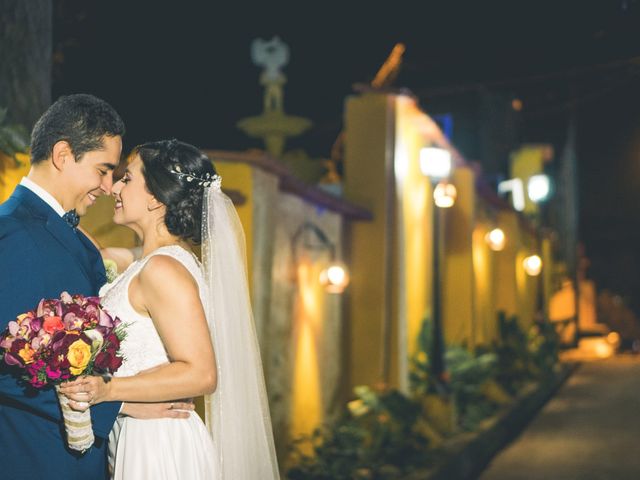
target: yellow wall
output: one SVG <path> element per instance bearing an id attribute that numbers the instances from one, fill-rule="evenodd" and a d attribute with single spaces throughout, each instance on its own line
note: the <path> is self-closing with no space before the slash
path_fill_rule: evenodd
<path id="1" fill-rule="evenodd" d="M 294 349 L 293 360 L 293 377 L 291 397 L 291 409 L 290 438 L 298 438 L 304 435 L 311 435 L 314 429 L 323 423 L 323 410 L 321 388 L 321 373 L 322 367 L 320 355 L 322 348 L 319 343 L 323 337 L 323 322 L 326 293 L 318 281 L 319 276 L 324 266 L 322 262 L 314 262 L 307 258 L 300 260 L 297 270 L 297 292 L 294 309 L 293 342 Z"/>
<path id="2" fill-rule="evenodd" d="M 518 316 L 521 327 L 526 330 L 531 326 L 536 315 L 538 304 L 538 291 L 542 286 L 543 279 L 542 274 L 535 276 L 531 276 L 526 274 L 523 263 L 524 259 L 528 256 L 536 254 L 542 258 L 542 253 L 537 240 L 534 235 L 521 227 L 520 233 L 521 245 L 516 258 L 516 265 L 518 292 Z"/>
<path id="3" fill-rule="evenodd" d="M 398 96 L 396 100 L 395 167 L 396 185 L 398 205 L 398 246 L 397 259 L 399 271 L 398 323 L 399 333 L 399 382 L 403 390 L 408 391 L 408 358 L 415 353 L 417 345 L 416 339 L 425 316 L 430 316 L 430 304 L 432 284 L 432 240 L 433 204 L 432 189 L 429 179 L 420 172 L 419 155 L 421 148 L 428 146 L 422 127 L 425 115 L 417 106 L 414 100 L 407 97 Z"/>
<path id="4" fill-rule="evenodd" d="M 21 180 L 23 176 L 27 175 L 30 169 L 30 165 L 29 156 L 25 154 L 18 154 L 21 165 L 16 165 L 15 160 L 7 155 L 0 153 L 0 204 L 10 197 L 14 190 Z"/>
<path id="5" fill-rule="evenodd" d="M 527 183 L 530 177 L 543 172 L 544 164 L 544 157 L 548 147 L 536 145 L 524 146 L 511 154 L 511 178 L 519 178 L 523 181 L 523 185 L 525 192 L 525 205 L 524 214 L 538 214 L 538 208 L 537 204 L 531 201 L 527 194 Z"/>
<path id="6" fill-rule="evenodd" d="M 485 239 L 487 233 L 496 227 L 495 222 L 484 216 L 477 219 L 472 241 L 473 263 L 475 286 L 474 300 L 476 327 L 475 325 L 476 345 L 488 345 L 496 338 L 497 331 L 496 324 L 496 293 L 497 289 L 496 276 L 496 269 L 497 257 L 502 252 L 495 252 L 490 249 Z"/>
<path id="7" fill-rule="evenodd" d="M 443 262 L 443 328 L 446 345 L 466 345 L 472 349 L 475 343 L 474 324 L 474 281 L 472 239 L 475 221 L 475 176 L 470 168 L 458 167 L 453 172 L 451 180 L 457 190 L 457 198 L 455 204 L 450 208 L 444 210 L 445 227 L 444 238 L 444 252 L 445 258 Z"/>
<path id="8" fill-rule="evenodd" d="M 549 302 L 554 290 L 554 267 L 552 243 L 551 238 L 544 236 L 541 241 L 541 256 L 543 263 L 542 277 L 543 299 L 543 310 L 546 318 L 549 319 Z"/>
<path id="9" fill-rule="evenodd" d="M 596 292 L 595 283 L 590 280 L 580 280 L 579 305 L 579 327 L 582 329 L 590 329 L 592 330 L 598 328 L 597 322 L 596 303 Z"/>
<path id="10" fill-rule="evenodd" d="M 560 289 L 554 293 L 549 302 L 550 317 L 551 321 L 560 321 L 572 319 L 575 315 L 575 309 L 576 305 L 575 298 L 575 293 L 572 281 L 567 279 L 563 281 Z"/>
<path id="11" fill-rule="evenodd" d="M 538 241 L 537 236 L 517 212 L 508 209 L 495 212 L 476 192 L 474 172 L 442 138 L 442 134 L 429 117 L 408 97 L 368 93 L 347 99 L 346 115 L 345 197 L 369 209 L 374 214 L 374 221 L 352 226 L 351 248 L 352 286 L 347 316 L 351 330 L 351 385 L 362 383 L 373 384 L 379 382 L 385 302 L 392 302 L 393 320 L 390 335 L 398 347 L 392 350 L 392 382 L 406 387 L 407 358 L 414 352 L 416 335 L 425 316 L 430 314 L 433 270 L 432 247 L 433 200 L 430 184 L 419 171 L 419 150 L 425 146 L 436 145 L 449 149 L 458 161 L 451 180 L 458 192 L 456 204 L 445 212 L 445 257 L 443 263 L 443 331 L 446 344 L 465 344 L 472 348 L 477 344 L 488 344 L 497 337 L 497 313 L 502 310 L 509 316 L 516 315 L 525 330 L 531 325 L 538 307 L 538 290 L 542 287 L 546 299 L 553 292 L 551 240 Z M 523 177 L 524 183 L 533 174 L 541 171 L 548 151 L 537 145 L 519 150 L 513 157 L 513 175 Z M 503 251 L 493 252 L 485 242 L 486 232 L 498 226 L 505 232 L 506 242 Z M 524 272 L 523 259 L 532 254 L 540 255 L 543 261 L 543 277 L 531 277 Z M 390 248 L 395 265 L 389 277 L 391 288 L 385 292 L 384 259 Z M 389 179 L 395 179 L 394 208 L 388 209 L 385 200 L 390 192 Z M 385 246 L 386 221 L 394 232 L 394 242 Z"/>
<path id="12" fill-rule="evenodd" d="M 393 302 L 393 293 L 385 291 L 384 262 L 387 247 L 393 255 L 393 245 L 385 245 L 385 226 L 387 219 L 395 212 L 386 210 L 385 200 L 390 191 L 386 168 L 392 166 L 394 125 L 394 97 L 372 93 L 348 98 L 346 103 L 345 124 L 346 132 L 344 186 L 345 198 L 370 210 L 375 218 L 369 222 L 358 222 L 351 225 L 350 260 L 352 275 L 347 314 L 350 330 L 350 359 L 349 372 L 351 385 L 366 384 L 372 385 L 381 381 L 383 376 L 382 359 L 385 302 Z M 395 334 L 390 332 L 392 348 L 395 348 Z M 398 364 L 392 355 L 393 363 Z"/>
<path id="13" fill-rule="evenodd" d="M 497 214 L 497 219 L 498 227 L 504 231 L 506 239 L 505 248 L 496 254 L 497 265 L 496 266 L 496 305 L 497 311 L 503 311 L 508 317 L 518 313 L 518 303 L 516 263 L 520 241 L 520 234 L 518 220 L 515 212 L 509 211 L 502 211 Z"/>

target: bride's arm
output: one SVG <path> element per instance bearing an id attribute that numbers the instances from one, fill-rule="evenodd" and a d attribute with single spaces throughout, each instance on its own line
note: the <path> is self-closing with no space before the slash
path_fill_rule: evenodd
<path id="1" fill-rule="evenodd" d="M 169 401 L 176 398 L 185 398 L 212 393 L 217 384 L 215 357 L 203 307 L 200 300 L 198 286 L 189 272 L 176 259 L 158 254 L 150 259 L 137 277 L 132 280 L 129 297 L 133 307 L 146 310 L 152 319 L 165 347 L 171 362 L 151 371 L 128 377 L 114 377 L 107 383 L 100 377 L 84 377 L 64 385 L 61 391 L 72 400 L 79 402 L 92 398 L 92 404 L 107 401 L 148 402 Z"/>

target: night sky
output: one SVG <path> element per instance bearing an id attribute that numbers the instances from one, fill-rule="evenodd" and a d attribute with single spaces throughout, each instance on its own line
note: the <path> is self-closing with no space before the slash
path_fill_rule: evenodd
<path id="1" fill-rule="evenodd" d="M 108 100 L 120 113 L 128 126 L 125 149 L 147 140 L 173 136 L 206 148 L 241 150 L 262 146 L 235 128 L 239 119 L 261 113 L 263 92 L 258 82 L 260 70 L 250 62 L 250 42 L 257 37 L 268 39 L 276 34 L 290 46 L 290 64 L 283 70 L 289 80 L 285 88 L 285 111 L 314 121 L 314 129 L 288 145 L 304 148 L 314 156 L 328 156 L 333 141 L 341 128 L 344 99 L 353 92 L 353 85 L 370 81 L 397 41 L 407 46 L 401 71 L 393 86 L 409 88 L 427 112 L 457 104 L 475 92 L 486 91 L 523 100 L 524 109 L 518 114 L 517 142 L 552 142 L 559 154 L 570 117 L 576 121 L 580 198 L 580 233 L 591 261 L 589 273 L 600 288 L 609 288 L 625 297 L 640 313 L 640 211 L 640 61 L 631 60 L 640 55 L 640 4 L 638 0 L 467 2 L 455 1 L 389 2 L 384 10 L 370 2 L 295 2 L 282 9 L 273 2 L 261 2 L 259 8 L 248 2 L 171 2 L 168 6 L 149 2 L 55 1 L 53 95 L 88 91 Z M 482 161 L 472 146 L 460 149 L 467 158 Z M 463 134 L 452 139 L 458 146 L 472 145 Z M 415 12 L 418 3 L 425 12 Z"/>

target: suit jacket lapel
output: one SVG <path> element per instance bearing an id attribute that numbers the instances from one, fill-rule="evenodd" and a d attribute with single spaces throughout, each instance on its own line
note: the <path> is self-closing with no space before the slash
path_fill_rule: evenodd
<path id="1" fill-rule="evenodd" d="M 87 250 L 77 234 L 57 213 L 53 212 L 47 219 L 46 224 L 47 229 L 61 244 L 65 248 L 69 251 L 81 267 L 83 273 L 91 285 L 95 285 L 95 279 L 91 272 L 91 265 Z"/>
<path id="2" fill-rule="evenodd" d="M 26 206 L 34 217 L 41 218 L 45 223 L 45 227 L 51 234 L 65 249 L 69 251 L 74 259 L 79 265 L 82 272 L 91 285 L 96 285 L 96 279 L 93 273 L 93 265 L 89 257 L 89 253 L 83 242 L 77 233 L 45 202 L 28 188 L 18 185 L 13 193 L 12 197 Z"/>

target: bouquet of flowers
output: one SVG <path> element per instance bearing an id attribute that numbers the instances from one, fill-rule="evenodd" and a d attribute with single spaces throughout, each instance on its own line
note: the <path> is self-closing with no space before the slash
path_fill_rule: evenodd
<path id="1" fill-rule="evenodd" d="M 7 329 L 0 336 L 0 354 L 7 365 L 12 366 L 25 384 L 36 389 L 43 389 L 83 375 L 111 375 L 122 365 L 123 358 L 119 353 L 120 343 L 125 337 L 124 325 L 118 318 L 114 318 L 103 309 L 98 297 L 86 297 L 63 292 L 59 299 L 42 299 L 35 310 L 19 315 L 15 320 L 9 322 Z M 69 407 L 67 397 L 58 393 L 66 429 L 68 446 L 82 453 L 93 444 L 94 440 L 89 409 L 79 413 Z"/>

